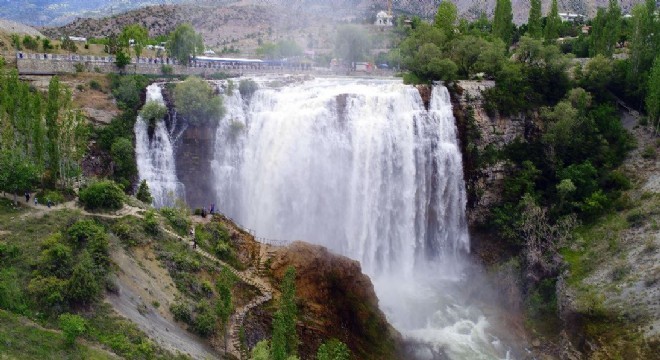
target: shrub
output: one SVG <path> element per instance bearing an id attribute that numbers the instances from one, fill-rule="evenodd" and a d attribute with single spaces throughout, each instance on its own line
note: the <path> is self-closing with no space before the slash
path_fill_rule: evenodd
<path id="1" fill-rule="evenodd" d="M 103 209 L 112 210 L 118 210 L 123 206 L 124 194 L 121 188 L 114 182 L 110 180 L 105 180 L 90 184 L 90 185 L 80 191 L 79 197 L 80 201 L 86 209 L 91 210 Z"/>
<path id="2" fill-rule="evenodd" d="M 137 172 L 137 166 L 135 158 L 135 151 L 131 140 L 124 137 L 118 137 L 111 145 L 110 153 L 114 166 L 114 170 L 113 175 L 116 180 L 123 184 L 123 183 L 130 184 L 132 179 L 136 178 Z"/>
<path id="3" fill-rule="evenodd" d="M 164 64 L 161 66 L 161 70 L 162 74 L 167 75 L 172 75 L 174 71 L 173 67 L 170 65 Z"/>
<path id="4" fill-rule="evenodd" d="M 74 66 L 76 73 L 84 72 L 85 71 L 85 67 L 84 64 L 80 63 L 75 63 Z"/>
<path id="5" fill-rule="evenodd" d="M 85 333 L 87 326 L 86 320 L 77 315 L 76 315 L 66 313 L 59 316 L 59 324 L 64 336 L 66 344 L 70 346 L 74 344 L 77 337 Z"/>
<path id="6" fill-rule="evenodd" d="M 205 81 L 197 77 L 189 77 L 184 81 L 176 84 L 174 91 L 174 103 L 179 113 L 184 117 L 193 125 L 199 125 L 208 123 L 213 124 L 218 122 L 224 114 L 224 110 L 221 98 L 215 94 L 213 88 Z"/>
<path id="7" fill-rule="evenodd" d="M 0 308 L 15 312 L 21 313 L 26 310 L 26 303 L 23 294 L 22 288 L 18 281 L 18 277 L 13 268 L 9 268 L 0 270 Z"/>
<path id="8" fill-rule="evenodd" d="M 166 218 L 168 222 L 177 233 L 182 236 L 186 236 L 190 228 L 191 224 L 190 220 L 188 216 L 188 210 L 185 205 L 181 205 L 174 208 L 170 207 L 164 207 L 160 209 L 160 213 Z"/>
<path id="9" fill-rule="evenodd" d="M 139 113 L 142 118 L 149 123 L 150 127 L 154 127 L 156 122 L 163 119 L 167 113 L 167 108 L 163 105 L 156 101 L 148 101 L 143 107 Z"/>
<path id="10" fill-rule="evenodd" d="M 144 225 L 141 219 L 131 216 L 126 216 L 117 221 L 112 227 L 111 230 L 123 243 L 129 246 L 136 246 L 145 242 L 146 240 L 143 229 Z"/>
<path id="11" fill-rule="evenodd" d="M 336 339 L 331 339 L 320 346 L 317 352 L 317 360 L 349 360 L 351 357 L 351 353 L 349 349 L 346 344 Z"/>
<path id="12" fill-rule="evenodd" d="M 83 250 L 80 256 L 78 264 L 74 267 L 73 272 L 68 284 L 67 293 L 67 299 L 74 304 L 88 304 L 97 300 L 101 294 L 102 288 L 96 275 L 98 271 L 89 253 L 85 250 Z"/>
<path id="13" fill-rule="evenodd" d="M 101 85 L 98 81 L 94 80 L 91 80 L 89 83 L 89 87 L 94 90 L 99 91 L 103 90 L 102 89 Z"/>
<path id="14" fill-rule="evenodd" d="M 656 149 L 651 145 L 649 145 L 645 147 L 641 154 L 643 158 L 648 159 L 655 159 L 656 157 Z"/>
<path id="15" fill-rule="evenodd" d="M 190 323 L 192 319 L 191 310 L 188 304 L 180 303 L 175 303 L 170 306 L 170 311 L 173 315 L 176 321 L 181 321 L 186 323 Z"/>
<path id="16" fill-rule="evenodd" d="M 41 192 L 36 195 L 40 201 L 46 203 L 49 199 L 52 203 L 56 204 L 60 204 L 65 202 L 65 198 L 63 194 L 57 191 L 51 190 L 46 190 L 42 192 Z"/>
<path id="17" fill-rule="evenodd" d="M 122 70 L 128 65 L 131 63 L 131 59 L 127 54 L 122 51 L 119 51 L 116 55 L 115 65 L 121 70 Z"/>
<path id="18" fill-rule="evenodd" d="M 214 332 L 216 327 L 217 317 L 212 309 L 206 301 L 202 301 L 196 308 L 196 315 L 194 321 L 193 327 L 195 331 L 199 334 L 204 337 L 210 337 Z"/>
<path id="19" fill-rule="evenodd" d="M 155 215 L 155 212 L 152 208 L 145 213 L 144 218 L 144 228 L 146 233 L 153 235 L 158 235 L 159 231 L 158 222 Z"/>
<path id="20" fill-rule="evenodd" d="M 239 82 L 239 91 L 240 93 L 243 98 L 249 100 L 258 89 L 258 85 L 254 80 L 250 79 L 244 79 Z"/>
<path id="21" fill-rule="evenodd" d="M 138 188 L 138 190 L 136 194 L 136 198 L 141 201 L 147 204 L 151 204 L 153 202 L 153 198 L 151 194 L 147 183 L 146 180 L 142 180 Z"/>

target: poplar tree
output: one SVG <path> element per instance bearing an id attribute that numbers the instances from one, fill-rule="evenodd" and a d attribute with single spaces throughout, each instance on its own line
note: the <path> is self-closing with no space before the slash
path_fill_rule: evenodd
<path id="1" fill-rule="evenodd" d="M 556 40 L 559 36 L 559 29 L 561 25 L 561 19 L 558 14 L 558 7 L 557 0 L 553 0 L 551 5 L 551 9 L 546 19 L 546 24 L 544 30 L 544 36 L 546 41 L 550 42 Z"/>
<path id="2" fill-rule="evenodd" d="M 507 47 L 511 44 L 512 37 L 513 25 L 512 18 L 513 20 L 511 0 L 497 0 L 496 5 L 493 23 L 493 34 L 503 40 Z"/>
<path id="3" fill-rule="evenodd" d="M 296 291 L 295 282 L 296 272 L 292 266 L 287 269 L 281 285 L 281 294 L 280 307 L 276 313 L 273 321 L 272 354 L 273 360 L 285 360 L 291 356 L 297 355 L 298 339 L 296 329 L 297 315 L 297 311 L 295 295 Z"/>
<path id="4" fill-rule="evenodd" d="M 655 59 L 654 64 L 651 70 L 648 81 L 648 90 L 646 100 L 647 112 L 652 125 L 654 125 L 656 136 L 660 130 L 660 54 Z"/>
<path id="5" fill-rule="evenodd" d="M 58 77 L 54 75 L 49 84 L 45 118 L 47 130 L 46 134 L 48 141 L 47 146 L 48 160 L 48 164 L 47 168 L 50 172 L 51 179 L 56 179 L 58 174 L 59 166 L 59 157 L 58 144 L 59 126 L 58 122 L 60 89 Z"/>
<path id="6" fill-rule="evenodd" d="M 442 30 L 448 40 L 453 37 L 457 18 L 457 6 L 448 0 L 444 0 L 439 6 L 436 14 L 434 22 L 434 26 Z"/>
<path id="7" fill-rule="evenodd" d="M 542 27 L 541 0 L 531 0 L 531 6 L 528 19 L 528 34 L 532 37 L 537 39 L 541 38 L 542 34 Z"/>

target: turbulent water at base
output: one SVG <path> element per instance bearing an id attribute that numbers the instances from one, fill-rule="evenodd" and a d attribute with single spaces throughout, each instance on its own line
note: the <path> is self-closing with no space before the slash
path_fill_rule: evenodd
<path id="1" fill-rule="evenodd" d="M 184 198 L 183 184 L 177 179 L 172 136 L 164 120 L 157 120 L 150 137 L 149 125 L 147 121 L 138 116 L 134 129 L 136 138 L 136 158 L 140 181 L 146 180 L 153 198 L 153 206 L 160 207 L 173 205 L 176 199 Z M 152 84 L 147 88 L 146 103 L 153 100 L 165 106 L 160 84 Z"/>
<path id="2" fill-rule="evenodd" d="M 434 87 L 429 109 L 425 109 L 418 91 L 397 81 L 344 79 L 316 79 L 277 88 L 262 87 L 249 99 L 243 99 L 237 90 L 224 98 L 227 115 L 218 128 L 213 168 L 217 189 L 217 204 L 222 211 L 265 238 L 292 240 L 300 239 L 321 245 L 360 261 L 365 272 L 371 276 L 383 310 L 392 324 L 413 342 L 421 344 L 415 357 L 432 360 L 440 351 L 453 359 L 506 358 L 507 350 L 489 331 L 490 323 L 484 314 L 461 295 L 461 289 L 466 282 L 463 256 L 469 248 L 465 210 L 466 200 L 460 151 L 448 91 L 442 86 Z"/>

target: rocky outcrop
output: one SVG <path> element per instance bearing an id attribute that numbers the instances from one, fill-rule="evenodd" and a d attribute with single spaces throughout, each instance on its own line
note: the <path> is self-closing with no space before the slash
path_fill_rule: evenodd
<path id="1" fill-rule="evenodd" d="M 299 319 L 298 330 L 301 344 L 299 350 L 302 359 L 313 358 L 322 341 L 336 338 L 347 344 L 356 359 L 392 359 L 397 358 L 396 352 L 399 335 L 387 322 L 385 317 L 378 307 L 378 300 L 369 277 L 362 273 L 359 262 L 329 252 L 326 248 L 301 242 L 295 242 L 290 245 L 277 250 L 271 260 L 270 270 L 277 284 L 281 281 L 287 268 L 292 265 L 296 270 L 296 293 L 299 300 Z"/>
<path id="2" fill-rule="evenodd" d="M 495 156 L 497 152 L 517 139 L 524 139 L 530 134 L 533 123 L 524 115 L 506 117 L 488 114 L 484 106 L 483 92 L 495 85 L 494 81 L 458 81 L 450 90 L 454 114 L 459 132 L 460 143 L 463 156 L 464 174 L 468 196 L 467 214 L 469 225 L 474 226 L 483 225 L 490 208 L 499 201 L 502 192 L 503 184 L 507 170 L 506 164 Z"/>

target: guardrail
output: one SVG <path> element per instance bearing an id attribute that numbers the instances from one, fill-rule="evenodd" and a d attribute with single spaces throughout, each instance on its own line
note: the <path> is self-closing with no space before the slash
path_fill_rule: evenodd
<path id="1" fill-rule="evenodd" d="M 241 224 L 236 220 L 223 213 L 217 211 L 213 214 L 219 216 L 222 218 L 231 222 L 240 230 L 251 235 L 258 242 L 266 244 L 277 247 L 283 247 L 293 242 L 290 240 L 274 239 L 258 236 L 255 231 Z"/>

